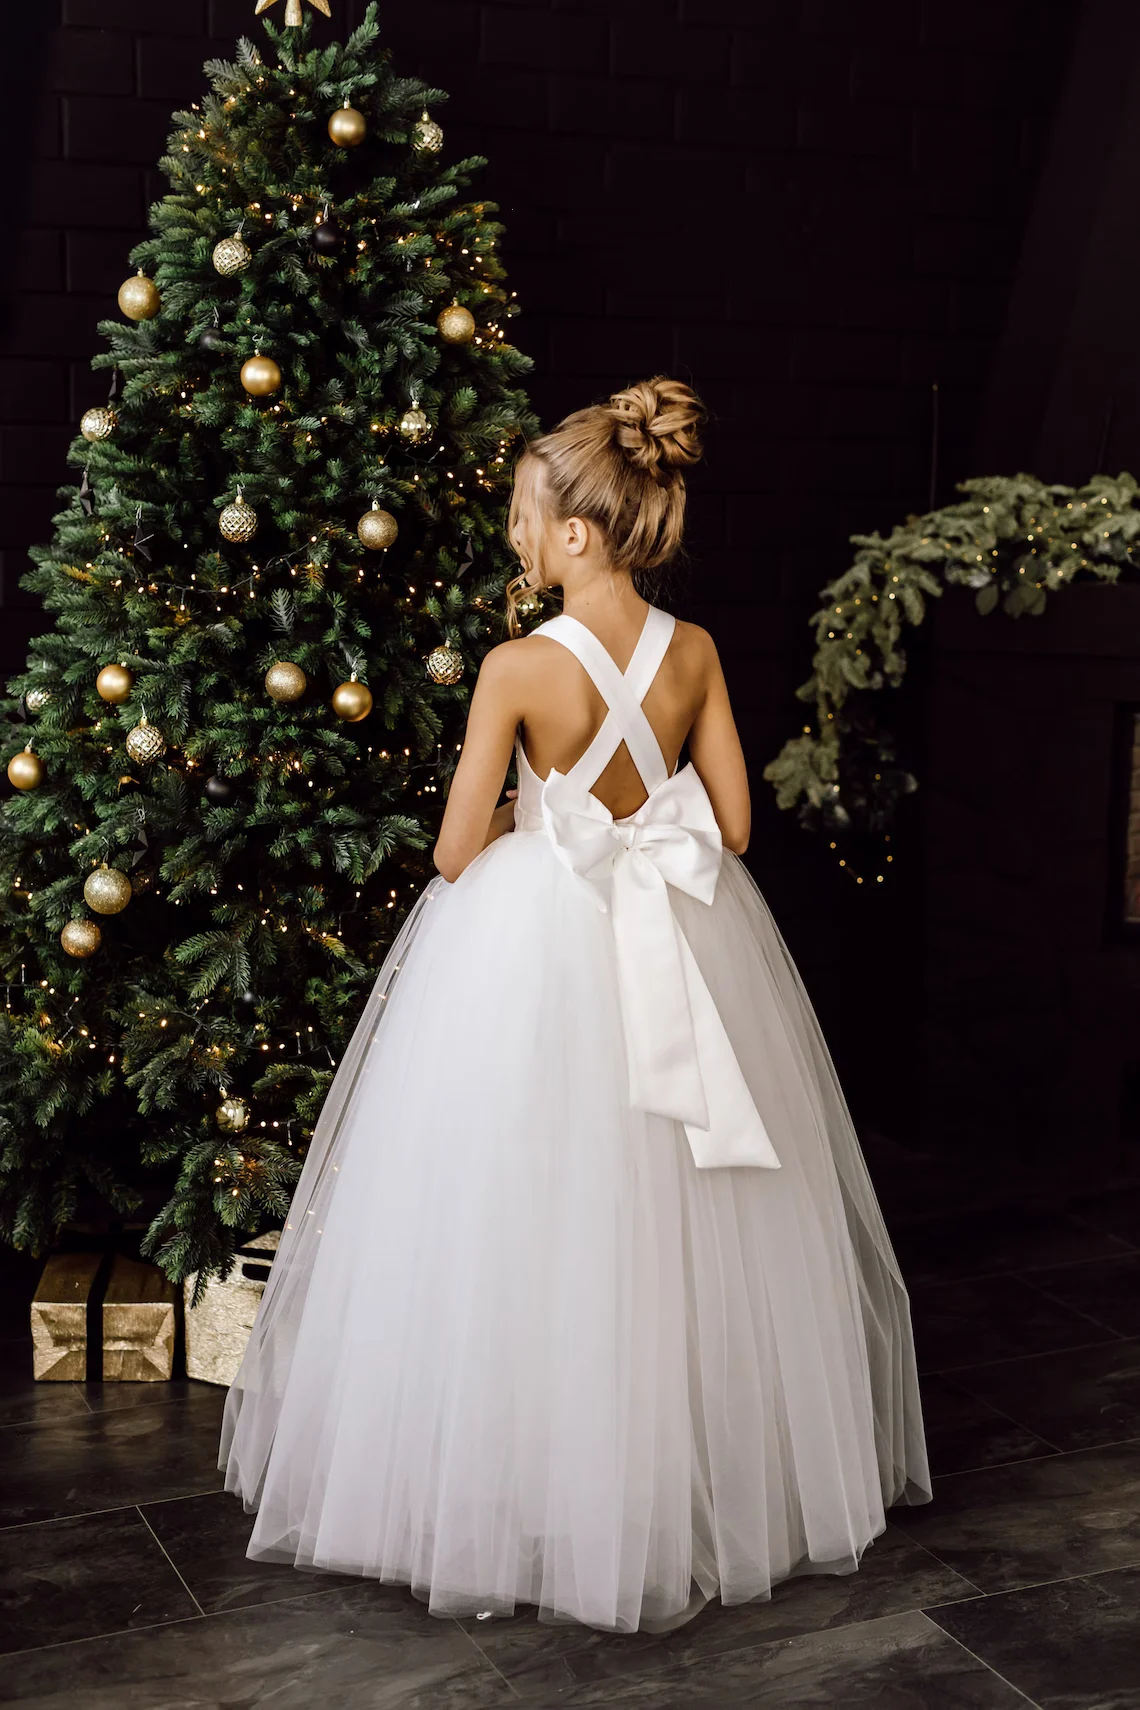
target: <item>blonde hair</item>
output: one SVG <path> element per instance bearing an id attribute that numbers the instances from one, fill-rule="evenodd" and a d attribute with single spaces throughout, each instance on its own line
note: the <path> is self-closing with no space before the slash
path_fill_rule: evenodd
<path id="1" fill-rule="evenodd" d="M 684 471 L 701 457 L 700 429 L 707 417 L 703 404 L 688 385 L 660 374 L 614 394 L 606 401 L 569 414 L 550 432 L 527 443 L 518 467 L 531 457 L 543 466 L 547 499 L 559 520 L 578 515 L 603 532 L 613 568 L 634 575 L 661 567 L 674 557 L 682 543 L 686 494 Z M 508 629 L 512 635 L 520 633 L 519 604 L 530 590 L 525 572 L 506 584 Z"/>

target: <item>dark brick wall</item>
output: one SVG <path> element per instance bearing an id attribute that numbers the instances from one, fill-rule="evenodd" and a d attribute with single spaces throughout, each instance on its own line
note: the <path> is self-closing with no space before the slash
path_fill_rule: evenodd
<path id="1" fill-rule="evenodd" d="M 923 1060 L 928 1142 L 981 1180 L 1005 1170 L 1039 1189 L 1136 1168 L 1140 1152 L 1140 944 L 1122 924 L 1121 894 L 1129 767 L 1117 743 L 1121 708 L 1140 707 L 1140 587 L 1088 584 L 1056 596 L 1041 619 L 982 618 L 966 590 L 950 590 L 935 614 L 928 686 L 930 740 L 925 775 Z"/>
<path id="2" fill-rule="evenodd" d="M 846 536 L 923 507 L 929 498 L 933 384 L 941 401 L 937 496 L 968 471 L 967 458 L 1078 0 L 522 0 L 483 4 L 422 0 L 415 7 L 385 5 L 387 37 L 404 66 L 449 90 L 447 149 L 490 156 L 481 187 L 504 207 L 512 278 L 526 312 L 517 336 L 537 361 L 532 393 L 545 420 L 646 372 L 672 369 L 695 381 L 717 416 L 706 466 L 693 483 L 691 610 L 714 629 L 725 656 L 759 797 L 754 867 L 775 905 L 857 1088 L 881 1004 L 916 974 L 905 873 L 889 898 L 853 902 L 827 856 L 772 809 L 758 771 L 798 722 L 791 691 L 807 672 L 811 595 L 844 562 Z M 16 664 L 36 623 L 16 585 L 27 542 L 46 537 L 65 448 L 80 412 L 102 392 L 86 365 L 160 181 L 154 169 L 171 109 L 198 96 L 203 58 L 228 51 L 236 32 L 254 32 L 253 0 L 60 0 L 16 147 L 25 166 L 22 234 L 7 246 L 13 287 L 0 353 L 0 536 L 4 607 L 0 667 Z M 361 13 L 361 0 L 331 0 L 341 29 Z M 887 1082 L 877 1070 L 861 1083 L 872 1106 Z"/>

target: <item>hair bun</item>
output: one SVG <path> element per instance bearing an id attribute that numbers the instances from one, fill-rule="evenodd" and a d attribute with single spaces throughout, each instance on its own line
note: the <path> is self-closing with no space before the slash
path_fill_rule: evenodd
<path id="1" fill-rule="evenodd" d="M 702 449 L 699 431 L 707 415 L 698 397 L 687 384 L 659 374 L 612 395 L 606 410 L 613 420 L 615 441 L 632 464 L 662 482 L 672 479 L 673 472 L 699 461 Z"/>

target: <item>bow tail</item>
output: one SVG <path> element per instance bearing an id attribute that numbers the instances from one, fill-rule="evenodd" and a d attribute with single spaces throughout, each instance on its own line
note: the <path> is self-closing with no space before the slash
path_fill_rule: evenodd
<path id="1" fill-rule="evenodd" d="M 630 1097 L 632 1108 L 668 1116 L 703 1127 L 708 1124 L 708 1109 L 699 1057 L 693 1048 L 694 1030 L 688 1002 L 688 984 L 666 882 L 652 863 L 630 849 L 619 852 L 613 870 L 612 911 L 623 1024 L 626 1039 Z"/>
<path id="2" fill-rule="evenodd" d="M 718 1011 L 683 932 L 675 925 L 686 983 L 697 1056 L 701 1064 L 708 1105 L 708 1126 L 684 1123 L 696 1167 L 705 1168 L 747 1165 L 778 1169 L 780 1162 L 749 1090 Z"/>
<path id="3" fill-rule="evenodd" d="M 682 1121 L 697 1168 L 745 1165 L 779 1168 L 780 1164 L 749 1091 L 718 1012 L 689 945 L 675 919 L 664 878 L 653 863 L 630 849 L 618 856 L 614 869 L 613 918 L 622 1010 L 630 1078 L 630 1100 L 633 1108 Z"/>

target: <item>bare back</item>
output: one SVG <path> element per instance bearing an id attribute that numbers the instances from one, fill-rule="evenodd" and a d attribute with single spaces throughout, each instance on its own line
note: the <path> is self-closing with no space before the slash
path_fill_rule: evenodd
<path id="1" fill-rule="evenodd" d="M 493 648 L 483 661 L 471 704 L 466 735 L 434 853 L 437 868 L 454 879 L 490 842 L 511 829 L 507 807 L 497 808 L 509 759 L 521 730 L 524 759 L 541 781 L 554 769 L 565 774 L 583 756 L 606 719 L 607 705 L 579 660 L 555 639 L 537 633 Z M 707 792 L 726 848 L 742 854 L 749 839 L 750 809 L 747 772 L 713 638 L 699 626 L 678 622 L 641 706 L 670 772 L 687 741 L 690 759 Z M 650 607 L 643 601 L 626 600 L 602 613 L 573 614 L 623 674 L 633 657 Z M 592 786 L 592 793 L 617 820 L 635 813 L 646 800 L 646 789 L 623 740 Z"/>
<path id="2" fill-rule="evenodd" d="M 606 716 L 606 704 L 579 661 L 557 642 L 537 634 L 517 643 L 524 710 L 521 726 L 525 756 L 538 778 L 545 778 L 553 767 L 565 774 L 589 746 Z M 678 623 L 669 647 L 642 704 L 671 773 L 708 692 L 707 657 L 696 626 Z M 644 785 L 623 740 L 591 791 L 617 819 L 633 814 L 647 798 Z M 627 670 L 640 632 L 623 623 L 613 635 L 594 632 L 621 671 Z"/>

